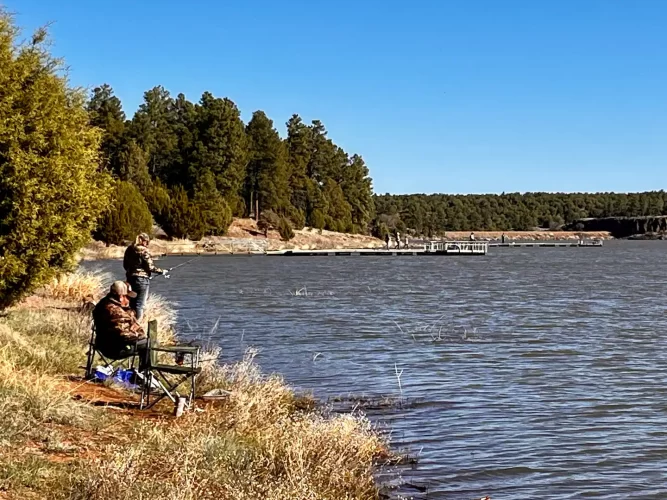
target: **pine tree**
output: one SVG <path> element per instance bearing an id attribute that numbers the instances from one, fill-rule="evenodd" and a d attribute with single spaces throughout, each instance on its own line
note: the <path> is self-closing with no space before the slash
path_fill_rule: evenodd
<path id="1" fill-rule="evenodd" d="M 198 207 L 204 226 L 204 234 L 209 235 L 224 235 L 232 221 L 232 216 L 230 208 L 216 187 L 215 178 L 210 171 L 205 171 L 200 177 L 195 187 L 194 204 Z"/>
<path id="2" fill-rule="evenodd" d="M 130 127 L 131 134 L 138 144 L 146 152 L 148 169 L 153 178 L 158 178 L 164 182 L 168 182 L 171 177 L 171 172 L 178 153 L 178 138 L 175 131 L 175 116 L 173 112 L 173 102 L 168 91 L 160 85 L 144 93 L 144 101 L 139 107 L 132 120 Z"/>
<path id="3" fill-rule="evenodd" d="M 150 234 L 152 230 L 152 217 L 145 200 L 135 185 L 125 181 L 116 181 L 111 203 L 103 215 L 94 234 L 95 238 L 108 244 L 120 245 L 133 239 L 136 235 L 144 232 Z"/>
<path id="4" fill-rule="evenodd" d="M 162 227 L 168 235 L 173 238 L 188 238 L 194 240 L 199 240 L 204 236 L 206 228 L 201 212 L 198 206 L 190 201 L 186 191 L 182 186 L 177 186 L 170 192 L 170 204 L 167 217 Z"/>
<path id="5" fill-rule="evenodd" d="M 304 124 L 298 115 L 294 113 L 287 123 L 287 136 L 286 143 L 288 159 L 287 160 L 288 167 L 289 185 L 291 196 L 291 205 L 295 208 L 308 216 L 308 178 L 307 169 L 311 152 L 310 137 L 311 135 L 308 126 Z"/>
<path id="6" fill-rule="evenodd" d="M 117 175 L 119 179 L 132 182 L 136 186 L 144 193 L 151 187 L 152 180 L 148 171 L 146 156 L 145 152 L 138 146 L 134 139 L 128 139 L 120 148 L 117 157 Z"/>
<path id="7" fill-rule="evenodd" d="M 348 164 L 344 166 L 341 185 L 346 201 L 351 205 L 351 219 L 353 224 L 359 228 L 362 232 L 366 232 L 375 214 L 375 209 L 372 188 L 372 182 L 369 176 L 369 171 L 362 157 L 358 155 L 353 155 Z"/>
<path id="8" fill-rule="evenodd" d="M 240 117 L 240 112 L 234 103 L 228 99 L 215 98 L 212 94 L 205 92 L 202 96 L 200 103 L 197 107 L 197 138 L 190 167 L 190 178 L 199 179 L 199 172 L 209 170 L 215 177 L 217 186 L 223 196 L 230 206 L 234 215 L 241 216 L 245 213 L 245 206 L 241 195 L 247 161 L 247 142 L 244 125 Z"/>
<path id="9" fill-rule="evenodd" d="M 102 165 L 109 171 L 118 176 L 121 169 L 119 154 L 124 142 L 126 116 L 123 111 L 120 99 L 114 95 L 113 90 L 107 83 L 94 89 L 90 100 L 87 105 L 91 125 L 98 127 L 102 130 L 101 159 Z"/>
<path id="10" fill-rule="evenodd" d="M 273 126 L 273 122 L 261 111 L 256 111 L 246 128 L 249 150 L 249 160 L 247 168 L 245 194 L 248 212 L 255 210 L 253 204 L 257 203 L 260 213 L 264 210 L 271 210 L 278 213 L 289 213 L 290 201 L 288 172 L 285 146 L 279 136 L 278 132 Z"/>

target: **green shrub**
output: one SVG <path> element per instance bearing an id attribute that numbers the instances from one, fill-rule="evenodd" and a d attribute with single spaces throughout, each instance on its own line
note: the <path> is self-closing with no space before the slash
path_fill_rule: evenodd
<path id="1" fill-rule="evenodd" d="M 0 294 L 0 309 L 5 308 L 64 270 L 73 267 L 75 253 L 88 241 L 102 210 L 106 207 L 110 189 L 110 178 L 99 171 L 100 130 L 90 127 L 85 106 L 86 96 L 83 91 L 69 87 L 62 63 L 51 57 L 46 48 L 46 30 L 38 30 L 29 43 L 17 44 L 18 32 L 10 15 L 0 9 Z"/>
<path id="2" fill-rule="evenodd" d="M 229 206 L 217 188 L 213 174 L 209 171 L 206 171 L 199 180 L 195 189 L 195 193 L 194 202 L 201 213 L 202 221 L 204 226 L 203 231 L 206 235 L 224 235 L 232 222 L 232 212 Z"/>
<path id="3" fill-rule="evenodd" d="M 188 238 L 194 240 L 202 239 L 205 230 L 205 226 L 200 209 L 196 204 L 191 203 L 184 188 L 178 185 L 171 193 L 171 201 L 169 210 L 162 229 L 172 238 Z"/>
<path id="4" fill-rule="evenodd" d="M 108 244 L 120 245 L 127 241 L 133 240 L 136 235 L 143 232 L 150 234 L 152 227 L 152 217 L 147 204 L 138 188 L 130 182 L 122 181 L 116 181 L 113 196 L 112 203 L 104 213 L 95 232 L 95 238 Z"/>
<path id="5" fill-rule="evenodd" d="M 303 229 L 305 225 L 306 221 L 304 213 L 300 210 L 292 207 L 289 213 L 289 218 L 296 229 Z"/>
<path id="6" fill-rule="evenodd" d="M 169 192 L 158 180 L 151 183 L 151 185 L 142 193 L 145 199 L 149 209 L 155 220 L 159 225 L 163 225 L 168 216 L 171 202 Z"/>
<path id="7" fill-rule="evenodd" d="M 325 221 L 325 217 L 319 209 L 315 209 L 311 214 L 310 218 L 310 222 L 311 226 L 315 228 L 320 230 L 324 229 L 326 223 Z"/>
<path id="8" fill-rule="evenodd" d="M 282 240 L 284 241 L 288 241 L 294 238 L 295 235 L 293 229 L 289 220 L 284 217 L 280 217 L 278 224 L 278 230 Z"/>

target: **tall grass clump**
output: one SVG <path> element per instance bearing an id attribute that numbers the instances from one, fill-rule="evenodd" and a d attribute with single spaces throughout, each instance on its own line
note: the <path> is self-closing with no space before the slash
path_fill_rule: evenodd
<path id="1" fill-rule="evenodd" d="M 62 274 L 54 278 L 36 292 L 38 296 L 51 299 L 70 301 L 79 303 L 88 300 L 97 301 L 104 295 L 111 284 L 113 280 L 110 273 L 90 272 L 78 270 L 75 272 Z"/>

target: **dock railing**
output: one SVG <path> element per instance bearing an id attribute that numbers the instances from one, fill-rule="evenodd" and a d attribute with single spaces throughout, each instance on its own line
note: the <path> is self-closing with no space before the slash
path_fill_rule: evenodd
<path id="1" fill-rule="evenodd" d="M 429 241 L 424 246 L 424 251 L 429 252 L 440 252 L 453 253 L 470 254 L 485 255 L 488 251 L 488 241 Z"/>

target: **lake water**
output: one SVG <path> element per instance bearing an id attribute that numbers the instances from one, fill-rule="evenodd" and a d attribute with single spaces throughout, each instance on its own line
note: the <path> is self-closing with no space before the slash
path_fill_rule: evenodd
<path id="1" fill-rule="evenodd" d="M 209 338 L 223 347 L 224 360 L 238 359 L 249 345 L 260 348 L 258 361 L 266 372 L 281 372 L 293 386 L 313 390 L 318 397 L 399 395 L 407 400 L 405 407 L 369 414 L 383 425 L 390 425 L 393 445 L 419 455 L 419 464 L 402 472 L 404 479 L 428 491 L 404 490 L 417 498 L 471 500 L 488 494 L 494 499 L 667 499 L 667 245 L 660 242 L 611 242 L 600 248 L 510 249 L 492 248 L 486 257 L 204 257 L 174 271 L 172 280 L 154 279 L 152 290 L 177 303 L 182 335 Z M 102 268 L 123 276 L 120 261 L 86 264 L 90 268 Z M 168 257 L 161 264 L 167 267 L 186 261 L 188 257 Z"/>

